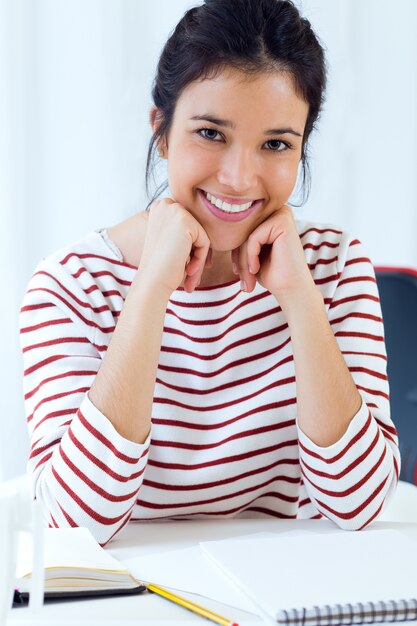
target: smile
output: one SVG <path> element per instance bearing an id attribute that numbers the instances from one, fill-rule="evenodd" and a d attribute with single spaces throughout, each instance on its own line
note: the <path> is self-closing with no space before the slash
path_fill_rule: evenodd
<path id="1" fill-rule="evenodd" d="M 204 206 L 214 215 L 224 221 L 229 221 L 234 222 L 243 220 L 254 212 L 262 203 L 264 199 L 247 201 L 247 202 L 239 204 L 226 202 L 208 192 L 198 189 L 198 194 L 200 197 Z"/>
<path id="2" fill-rule="evenodd" d="M 228 203 L 223 201 L 217 197 L 207 192 L 204 192 L 208 200 L 218 208 L 226 212 L 231 213 L 235 213 L 247 210 L 255 201 L 250 201 L 246 203 L 242 204 L 234 204 Z"/>

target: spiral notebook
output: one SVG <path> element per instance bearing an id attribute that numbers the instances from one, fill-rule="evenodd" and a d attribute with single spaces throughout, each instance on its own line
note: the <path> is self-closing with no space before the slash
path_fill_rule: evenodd
<path id="1" fill-rule="evenodd" d="M 218 565 L 261 609 L 280 624 L 318 626 L 336 626 L 391 621 L 417 620 L 417 542 L 394 530 L 367 529 L 359 532 L 342 532 L 288 536 L 284 533 L 268 538 L 246 538 L 199 543 L 205 555 Z"/>

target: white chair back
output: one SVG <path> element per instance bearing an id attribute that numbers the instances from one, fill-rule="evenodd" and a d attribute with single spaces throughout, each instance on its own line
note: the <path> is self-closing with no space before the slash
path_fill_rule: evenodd
<path id="1" fill-rule="evenodd" d="M 43 531 L 41 513 L 39 504 L 31 498 L 29 483 L 27 476 L 0 483 L 0 626 L 6 626 L 13 599 L 16 580 L 16 567 L 19 531 L 31 531 L 33 538 L 33 564 L 30 591 L 29 609 L 32 617 L 37 615 L 43 603 L 44 583 L 43 556 Z"/>

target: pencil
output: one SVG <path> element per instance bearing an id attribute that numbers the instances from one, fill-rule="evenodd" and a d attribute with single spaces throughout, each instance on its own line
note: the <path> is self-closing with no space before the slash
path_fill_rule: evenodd
<path id="1" fill-rule="evenodd" d="M 238 626 L 237 623 L 195 603 L 171 592 L 154 584 L 147 584 L 146 586 L 148 590 L 165 598 L 193 612 L 222 626 Z"/>

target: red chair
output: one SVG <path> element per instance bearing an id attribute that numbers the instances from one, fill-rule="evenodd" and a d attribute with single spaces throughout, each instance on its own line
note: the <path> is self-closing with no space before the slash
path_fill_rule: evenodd
<path id="1" fill-rule="evenodd" d="M 376 266 L 375 270 L 384 322 L 386 346 L 388 359 L 387 367 L 390 386 L 390 401 L 392 418 L 397 429 L 399 438 L 402 463 L 400 479 L 417 485 L 417 270 L 411 268 Z"/>

